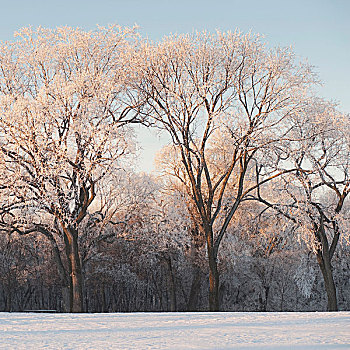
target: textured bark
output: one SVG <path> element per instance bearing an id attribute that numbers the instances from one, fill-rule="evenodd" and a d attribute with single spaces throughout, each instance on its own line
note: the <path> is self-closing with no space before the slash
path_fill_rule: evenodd
<path id="1" fill-rule="evenodd" d="M 325 258 L 321 252 L 317 252 L 317 261 L 320 267 L 324 281 L 327 297 L 327 311 L 338 311 L 336 289 L 333 276 L 331 264 L 330 260 Z"/>
<path id="2" fill-rule="evenodd" d="M 317 261 L 321 270 L 325 285 L 326 292 L 327 296 L 327 311 L 338 311 L 337 298 L 336 293 L 336 289 L 333 276 L 331 261 L 335 248 L 333 250 L 333 243 L 331 248 L 332 252 L 330 250 L 328 241 L 325 230 L 324 223 L 324 216 L 322 215 L 319 227 L 316 236 L 321 244 L 321 246 L 318 250 L 316 254 Z"/>
<path id="3" fill-rule="evenodd" d="M 62 311 L 66 313 L 70 312 L 70 289 L 68 285 L 62 287 Z"/>
<path id="4" fill-rule="evenodd" d="M 202 284 L 205 274 L 202 270 L 201 266 L 203 266 L 203 261 L 200 255 L 200 251 L 205 248 L 206 242 L 205 237 L 199 229 L 197 224 L 194 224 L 191 230 L 191 238 L 190 259 L 192 267 L 192 280 L 188 298 L 187 303 L 187 311 L 198 311 L 198 302 Z M 192 218 L 192 222 L 196 222 L 193 216 Z M 192 207 L 189 211 L 191 212 Z"/>
<path id="5" fill-rule="evenodd" d="M 70 312 L 76 313 L 83 312 L 83 301 L 82 272 L 80 259 L 78 247 L 78 236 L 77 231 L 72 228 L 64 228 L 64 235 L 66 248 L 66 252 L 68 264 L 69 276 L 69 285 L 70 303 L 69 308 Z"/>
<path id="6" fill-rule="evenodd" d="M 211 239 L 209 237 L 207 248 L 208 252 L 209 272 L 209 310 L 212 311 L 219 311 L 219 275 L 217 267 L 217 258 L 213 247 L 210 243 Z"/>

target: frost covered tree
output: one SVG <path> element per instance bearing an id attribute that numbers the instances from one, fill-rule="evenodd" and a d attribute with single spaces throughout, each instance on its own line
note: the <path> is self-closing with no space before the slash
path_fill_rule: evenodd
<path id="1" fill-rule="evenodd" d="M 318 99 L 295 118 L 296 127 L 294 131 L 299 141 L 281 143 L 280 147 L 276 150 L 281 158 L 288 158 L 288 163 L 284 164 L 285 168 L 289 166 L 299 170 L 283 176 L 267 190 L 258 192 L 258 199 L 276 212 L 283 215 L 295 224 L 294 237 L 305 243 L 315 255 L 322 274 L 328 302 L 327 311 L 337 311 L 338 307 L 332 262 L 335 253 L 339 243 L 349 244 L 349 202 L 348 197 L 350 190 L 350 140 L 348 127 L 350 122 L 349 116 L 338 112 L 333 104 Z"/>
<path id="2" fill-rule="evenodd" d="M 184 200 L 178 193 L 170 193 L 161 183 L 151 176 L 131 172 L 120 171 L 109 176 L 111 185 L 105 184 L 102 194 L 100 210 L 91 217 L 91 225 L 87 226 L 84 248 L 84 264 L 87 269 L 97 271 L 102 275 L 107 275 L 112 279 L 120 280 L 125 286 L 123 290 L 119 285 L 114 288 L 120 292 L 118 298 L 127 298 L 127 291 L 133 294 L 143 280 L 147 280 L 147 296 L 137 295 L 136 300 L 139 299 L 143 304 L 142 309 L 148 305 L 149 310 L 163 310 L 176 311 L 183 307 L 185 297 L 181 296 L 181 291 L 187 288 L 180 282 L 186 279 L 186 272 L 180 276 L 180 271 L 185 264 L 188 241 L 188 217 Z M 107 251 L 115 251 L 112 264 L 114 272 L 112 273 Z M 129 301 L 130 309 L 122 310 L 134 310 L 133 301 Z M 129 274 L 137 280 L 124 278 Z M 95 283 L 90 277 L 89 284 Z M 120 266 L 120 270 L 115 266 Z M 106 286 L 106 291 L 110 288 Z"/>
<path id="3" fill-rule="evenodd" d="M 161 43 L 154 45 L 146 45 L 143 54 L 144 60 L 142 80 L 137 87 L 141 95 L 147 100 L 148 108 L 142 111 L 171 136 L 175 153 L 178 161 L 173 173 L 187 188 L 196 208 L 198 220 L 198 226 L 206 240 L 209 274 L 209 306 L 212 311 L 219 309 L 219 275 L 217 265 L 219 248 L 228 226 L 243 199 L 257 187 L 250 182 L 253 172 L 260 169 L 256 161 L 270 162 L 269 151 L 280 139 L 287 138 L 290 131 L 288 123 L 289 117 L 305 107 L 309 87 L 316 81 L 308 65 L 296 62 L 293 52 L 289 49 L 267 49 L 261 42 L 258 36 L 244 35 L 240 32 L 208 34 L 204 32 L 191 35 L 183 35 L 167 37 Z M 262 182 L 278 175 L 278 171 L 271 171 L 259 175 Z"/>
<path id="4" fill-rule="evenodd" d="M 81 225 L 95 199 L 99 182 L 118 165 L 123 156 L 133 152 L 134 142 L 128 123 L 135 121 L 135 114 L 130 111 L 138 106 L 130 87 L 130 82 L 137 73 L 126 68 L 133 60 L 137 39 L 134 29 L 112 26 L 88 32 L 67 27 L 58 28 L 54 30 L 39 28 L 35 30 L 26 27 L 16 34 L 16 41 L 0 44 L 0 108 L 1 192 L 2 201 L 0 211 L 1 227 L 23 234 L 37 233 L 42 234 L 51 242 L 61 277 L 69 292 L 69 304 L 67 309 L 72 312 L 83 312 L 83 301 L 82 296 L 83 282 L 78 241 Z"/>

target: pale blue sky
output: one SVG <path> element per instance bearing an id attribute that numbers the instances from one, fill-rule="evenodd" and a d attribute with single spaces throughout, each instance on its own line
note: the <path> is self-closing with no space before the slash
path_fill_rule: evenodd
<path id="1" fill-rule="evenodd" d="M 293 46 L 296 53 L 314 65 L 324 83 L 319 93 L 329 99 L 337 100 L 343 111 L 350 112 L 350 0 L 296 0 L 292 1 L 274 0 L 251 0 L 247 1 L 227 0 L 200 1 L 182 0 L 145 1 L 139 0 L 96 0 L 55 0 L 0 0 L 0 40 L 12 40 L 13 32 L 26 25 L 52 27 L 64 25 L 77 26 L 87 29 L 94 29 L 96 24 L 105 25 L 113 23 L 130 26 L 138 23 L 142 34 L 154 40 L 159 40 L 164 34 L 190 32 L 194 30 L 234 30 L 238 28 L 245 32 L 250 31 L 265 35 L 265 41 L 272 45 Z M 152 159 L 154 151 L 159 148 L 159 141 L 146 133 L 142 133 L 144 152 L 141 153 L 143 170 L 152 170 Z"/>

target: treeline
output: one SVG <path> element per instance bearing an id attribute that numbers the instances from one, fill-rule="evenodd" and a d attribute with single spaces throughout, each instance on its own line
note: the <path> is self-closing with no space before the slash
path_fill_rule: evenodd
<path id="1" fill-rule="evenodd" d="M 171 204 L 182 206 L 172 198 L 165 199 L 161 199 L 169 202 L 160 209 L 157 202 L 148 201 L 150 207 L 136 208 L 131 217 L 142 219 L 142 224 L 129 222 L 127 227 L 112 226 L 102 235 L 95 226 L 89 234 L 81 236 L 79 244 L 81 253 L 84 282 L 83 306 L 85 312 L 181 311 L 206 311 L 208 307 L 208 273 L 206 267 L 205 242 L 198 232 L 192 231 L 186 222 L 181 228 L 173 221 L 162 228 L 164 217 L 173 216 Z M 322 276 L 315 259 L 308 249 L 280 231 L 257 232 L 258 222 L 251 222 L 251 216 L 243 213 L 252 209 L 246 208 L 242 211 L 246 221 L 237 223 L 230 228 L 224 250 L 219 258 L 220 284 L 220 309 L 227 311 L 324 311 L 327 303 Z M 50 310 L 64 312 L 69 308 L 66 287 L 59 276 L 55 259 L 49 242 L 37 235 L 22 236 L 14 234 L 1 236 L 0 271 L 0 311 Z M 333 260 L 334 275 L 340 310 L 350 310 L 350 249 L 342 245 Z M 120 221 L 126 218 L 127 213 L 119 214 Z M 150 226 L 149 220 L 157 220 Z"/>
<path id="2" fill-rule="evenodd" d="M 53 30 L 25 28 L 18 33 L 15 41 L 0 44 L 0 241 L 1 247 L 0 308 L 7 311 L 44 309 L 70 312 L 240 310 L 245 311 L 343 310 L 349 308 L 349 233 L 350 151 L 349 116 L 337 110 L 337 106 L 316 96 L 313 90 L 319 79 L 307 63 L 298 61 L 290 48 L 267 48 L 258 36 L 236 32 L 199 33 L 167 37 L 157 44 L 141 39 L 134 29 L 111 26 L 88 32 L 66 27 Z M 151 176 L 137 173 L 132 169 L 137 162 L 137 142 L 132 129 L 135 124 L 167 133 L 172 141 L 157 155 L 158 173 Z"/>

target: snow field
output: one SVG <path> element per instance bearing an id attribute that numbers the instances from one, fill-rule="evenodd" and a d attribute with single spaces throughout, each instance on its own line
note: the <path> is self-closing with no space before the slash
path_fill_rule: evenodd
<path id="1" fill-rule="evenodd" d="M 350 312 L 341 312 L 337 313 L 142 313 L 120 314 L 66 314 L 0 313 L 0 349 L 184 349 L 321 349 L 350 349 Z"/>

